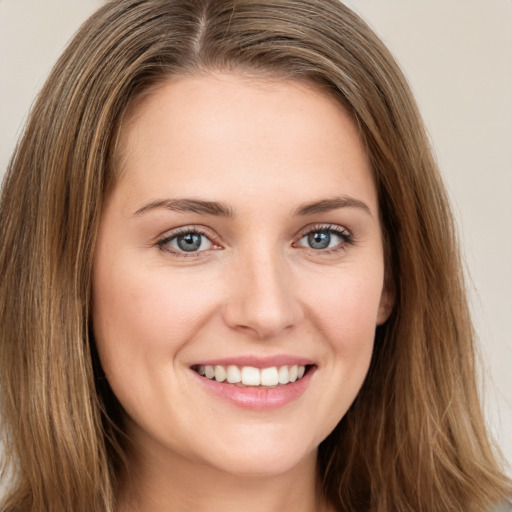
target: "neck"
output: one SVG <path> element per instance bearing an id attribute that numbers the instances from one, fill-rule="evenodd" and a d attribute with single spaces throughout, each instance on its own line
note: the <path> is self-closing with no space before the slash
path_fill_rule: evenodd
<path id="1" fill-rule="evenodd" d="M 156 510 L 160 512 L 183 512 L 193 510 L 197 512 L 262 512 L 326 512 L 331 510 L 320 496 L 317 488 L 316 451 L 285 473 L 258 475 L 242 475 L 229 473 L 196 461 L 192 461 L 176 455 L 150 454 L 131 454 L 129 458 L 128 469 L 123 479 L 118 510 L 122 512 L 148 512 Z"/>

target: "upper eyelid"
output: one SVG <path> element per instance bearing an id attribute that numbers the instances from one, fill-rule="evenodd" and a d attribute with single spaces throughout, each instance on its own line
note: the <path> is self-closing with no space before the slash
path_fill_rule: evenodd
<path id="1" fill-rule="evenodd" d="M 335 253 L 345 249 L 349 246 L 355 245 L 357 243 L 351 230 L 343 226 L 335 224 L 320 224 L 322 225 L 311 226 L 303 230 L 297 235 L 293 244 L 294 247 L 299 247 L 308 250 L 314 251 L 315 254 L 327 255 Z M 300 241 L 310 233 L 315 232 L 316 231 L 328 231 L 335 234 L 340 239 L 340 243 L 333 247 L 321 249 L 307 248 L 309 247 L 299 245 Z"/>
<path id="2" fill-rule="evenodd" d="M 191 226 L 184 226 L 180 228 L 176 228 L 170 231 L 167 231 L 156 239 L 155 246 L 160 250 L 173 255 L 178 258 L 189 258 L 200 257 L 205 253 L 207 253 L 213 249 L 218 249 L 223 247 L 217 242 L 215 237 L 209 234 L 210 230 L 201 226 L 193 225 Z M 185 252 L 185 251 L 178 250 L 167 245 L 168 244 L 179 236 L 188 234 L 189 233 L 196 233 L 207 238 L 212 245 L 213 246 L 205 250 Z"/>
<path id="3" fill-rule="evenodd" d="M 190 224 L 192 225 L 186 225 L 168 230 L 166 230 L 163 234 L 158 236 L 157 239 L 163 239 L 170 238 L 191 232 L 197 232 L 208 237 L 219 238 L 212 229 L 202 225 Z M 293 238 L 300 237 L 312 231 L 329 230 L 351 234 L 350 230 L 344 226 L 327 223 L 320 223 L 306 226 L 297 231 Z"/>
<path id="4" fill-rule="evenodd" d="M 222 247 L 212 239 L 212 237 L 197 227 L 184 227 L 182 228 L 177 228 L 170 232 L 168 231 L 163 235 L 156 239 L 154 246 L 160 251 L 178 260 L 187 261 L 206 257 L 213 250 L 223 249 Z M 181 235 L 185 235 L 190 232 L 199 234 L 209 240 L 211 247 L 202 250 L 194 251 L 184 251 L 171 246 L 171 242 Z"/>
<path id="5" fill-rule="evenodd" d="M 316 231 L 332 231 L 338 233 L 345 234 L 353 237 L 351 230 L 341 225 L 325 223 L 320 224 L 316 224 L 307 226 L 298 231 L 295 237 L 298 240 L 303 237 L 309 233 Z"/>
<path id="6" fill-rule="evenodd" d="M 197 225 L 187 225 L 180 227 L 171 229 L 166 231 L 157 237 L 156 242 L 160 242 L 172 239 L 178 236 L 190 233 L 197 233 L 202 235 L 209 239 L 210 241 L 214 242 L 215 239 L 218 238 L 213 231 L 205 226 Z"/>
<path id="7" fill-rule="evenodd" d="M 161 245 L 172 240 L 181 235 L 189 233 L 198 233 L 205 237 L 213 244 L 219 246 L 223 245 L 219 240 L 220 238 L 212 229 L 202 225 L 185 225 L 165 232 L 156 239 L 156 244 Z M 331 231 L 340 235 L 345 235 L 353 239 L 353 235 L 350 229 L 340 225 L 325 223 L 319 223 L 321 224 L 316 224 L 305 226 L 294 235 L 292 245 L 293 245 L 300 241 L 303 237 L 312 232 L 317 231 Z M 197 251 L 201 253 L 206 251 Z"/>

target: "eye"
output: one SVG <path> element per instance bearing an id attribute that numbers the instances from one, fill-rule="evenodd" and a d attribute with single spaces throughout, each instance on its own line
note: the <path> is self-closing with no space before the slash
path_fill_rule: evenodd
<path id="1" fill-rule="evenodd" d="M 163 250 L 173 253 L 178 253 L 184 255 L 194 255 L 192 254 L 206 251 L 216 247 L 207 235 L 198 229 L 196 228 L 188 228 L 188 229 L 177 232 L 157 242 L 157 245 Z"/>
<path id="2" fill-rule="evenodd" d="M 311 230 L 304 234 L 295 245 L 309 248 L 318 251 L 325 251 L 327 252 L 334 251 L 345 248 L 346 244 L 352 244 L 353 240 L 349 232 L 342 227 L 326 226 L 324 227 L 318 227 Z"/>

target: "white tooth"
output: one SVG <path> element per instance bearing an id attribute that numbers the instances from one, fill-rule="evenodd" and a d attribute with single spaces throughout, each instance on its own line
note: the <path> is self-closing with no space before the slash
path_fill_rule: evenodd
<path id="1" fill-rule="evenodd" d="M 304 376 L 305 370 L 305 366 L 298 366 L 298 379 L 302 378 Z"/>
<path id="2" fill-rule="evenodd" d="M 198 373 L 203 376 L 205 375 L 205 369 L 203 365 L 200 365 L 198 368 Z"/>
<path id="3" fill-rule="evenodd" d="M 290 382 L 294 382 L 297 380 L 298 374 L 298 366 L 296 365 L 294 365 L 290 367 L 289 372 L 289 380 Z"/>
<path id="4" fill-rule="evenodd" d="M 224 368 L 224 367 L 217 365 L 215 368 L 215 380 L 218 382 L 222 382 L 226 380 L 226 371 Z"/>
<path id="5" fill-rule="evenodd" d="M 287 366 L 283 366 L 279 368 L 278 375 L 278 382 L 281 384 L 285 384 L 289 383 L 289 371 Z"/>
<path id="6" fill-rule="evenodd" d="M 227 367 L 227 382 L 230 383 L 237 383 L 241 382 L 241 375 L 240 371 L 238 367 L 233 365 L 231 365 Z"/>
<path id="7" fill-rule="evenodd" d="M 213 379 L 215 375 L 215 371 L 212 365 L 206 365 L 205 368 L 205 376 L 209 379 Z"/>
<path id="8" fill-rule="evenodd" d="M 242 368 L 241 375 L 241 380 L 244 385 L 255 386 L 259 386 L 261 382 L 260 373 L 259 369 L 250 366 L 246 366 Z"/>
<path id="9" fill-rule="evenodd" d="M 279 381 L 278 376 L 278 372 L 276 367 L 272 367 L 268 368 L 261 369 L 261 385 L 266 386 L 276 386 Z"/>

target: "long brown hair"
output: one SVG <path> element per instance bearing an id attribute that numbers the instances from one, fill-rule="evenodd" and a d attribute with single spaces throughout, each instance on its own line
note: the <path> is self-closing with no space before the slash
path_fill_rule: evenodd
<path id="1" fill-rule="evenodd" d="M 123 460 L 122 415 L 97 362 L 90 319 L 91 271 L 96 234 L 104 193 L 116 181 L 116 140 L 126 108 L 146 90 L 173 75 L 233 69 L 310 82 L 332 94 L 354 115 L 372 160 L 385 240 L 388 279 L 395 292 L 395 308 L 388 322 L 377 329 L 374 356 L 365 384 L 350 410 L 319 448 L 319 480 L 328 499 L 342 511 L 481 511 L 511 495 L 510 483 L 500 470 L 488 440 L 476 390 L 473 337 L 451 213 L 420 117 L 405 79 L 388 51 L 362 20 L 336 0 L 114 0 L 107 3 L 85 23 L 57 63 L 36 102 L 6 175 L 0 206 L 0 379 L 1 414 L 5 461 L 11 477 L 1 510 L 60 511 L 115 510 L 117 479 Z"/>

